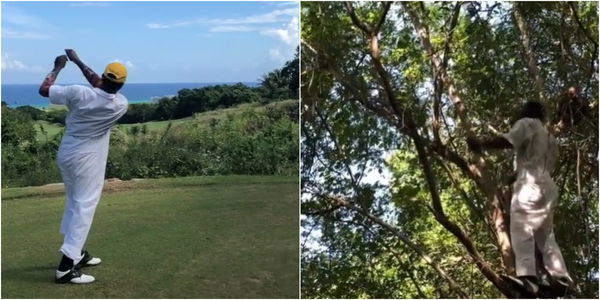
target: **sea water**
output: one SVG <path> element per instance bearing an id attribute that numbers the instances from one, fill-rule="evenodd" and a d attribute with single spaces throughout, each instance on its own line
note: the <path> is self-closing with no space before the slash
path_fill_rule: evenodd
<path id="1" fill-rule="evenodd" d="M 236 84 L 232 82 L 223 82 L 221 83 L 126 83 L 121 92 L 128 99 L 129 103 L 141 103 L 154 101 L 163 97 L 168 97 L 176 95 L 180 89 L 188 89 L 199 88 L 216 85 L 231 84 Z M 50 100 L 39 95 L 38 91 L 40 86 L 39 84 L 2 84 L 0 91 L 0 99 L 10 107 L 24 106 L 28 105 L 36 107 L 47 107 Z M 252 87 L 259 85 L 255 82 L 244 82 L 245 85 Z M 88 84 L 80 84 L 88 86 Z"/>

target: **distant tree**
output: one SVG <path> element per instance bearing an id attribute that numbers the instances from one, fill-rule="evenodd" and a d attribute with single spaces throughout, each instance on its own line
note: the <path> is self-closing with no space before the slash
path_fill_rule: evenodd
<path id="1" fill-rule="evenodd" d="M 286 78 L 289 91 L 289 95 L 291 99 L 299 99 L 299 73 L 300 75 L 299 68 L 299 46 L 296 50 L 294 59 L 287 62 L 286 63 L 281 72 L 285 79 Z"/>
<path id="2" fill-rule="evenodd" d="M 299 48 L 297 48 L 294 59 L 287 61 L 281 69 L 276 69 L 263 75 L 260 84 L 260 88 L 263 94 L 263 96 L 270 100 L 298 99 L 299 95 Z"/>
<path id="3" fill-rule="evenodd" d="M 32 106 L 27 105 L 25 106 L 20 106 L 15 108 L 16 110 L 26 114 L 30 116 L 32 120 L 46 120 L 47 116 L 46 112 L 43 111 Z"/>
<path id="4" fill-rule="evenodd" d="M 128 109 L 126 113 L 119 121 L 119 123 L 126 124 L 137 123 L 141 123 L 151 121 L 155 111 L 157 105 L 154 103 L 136 103 L 134 104 L 130 104 Z"/>
<path id="5" fill-rule="evenodd" d="M 177 99 L 177 106 L 175 110 L 175 119 L 186 117 L 191 115 L 196 112 L 199 112 L 204 110 L 206 100 L 203 96 L 204 91 L 203 93 L 202 89 L 183 89 L 178 92 Z"/>
<path id="6" fill-rule="evenodd" d="M 263 89 L 263 96 L 271 100 L 281 100 L 291 98 L 289 87 L 289 81 L 282 69 L 276 69 L 264 75 L 261 80 L 260 85 Z"/>
<path id="7" fill-rule="evenodd" d="M 177 97 L 162 97 L 158 102 L 152 118 L 154 120 L 169 120 L 173 118 L 177 107 Z"/>
<path id="8" fill-rule="evenodd" d="M 51 123 L 56 123 L 60 124 L 65 125 L 65 123 L 68 112 L 66 109 L 50 109 L 46 114 L 46 120 Z"/>

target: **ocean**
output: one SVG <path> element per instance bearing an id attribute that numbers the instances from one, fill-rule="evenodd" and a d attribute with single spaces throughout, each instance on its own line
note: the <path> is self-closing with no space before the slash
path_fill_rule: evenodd
<path id="1" fill-rule="evenodd" d="M 236 84 L 231 82 L 223 82 L 221 83 L 127 83 L 120 92 L 128 99 L 129 103 L 137 103 L 150 102 L 154 100 L 166 96 L 175 96 L 179 90 L 184 89 L 200 88 L 213 85 L 232 84 Z M 39 84 L 2 84 L 0 91 L 0 99 L 5 102 L 9 107 L 13 107 L 29 105 L 36 107 L 46 107 L 50 104 L 48 98 L 43 97 L 38 94 Z M 259 84 L 255 82 L 242 82 L 247 85 L 253 87 Z M 89 84 L 80 84 L 84 86 Z"/>

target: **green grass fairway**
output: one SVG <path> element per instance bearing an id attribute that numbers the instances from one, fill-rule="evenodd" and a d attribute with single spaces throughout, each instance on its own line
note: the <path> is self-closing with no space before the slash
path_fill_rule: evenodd
<path id="1" fill-rule="evenodd" d="M 151 121 L 143 123 L 129 124 L 117 124 L 116 128 L 127 134 L 132 127 L 136 126 L 140 128 L 146 124 L 148 132 L 155 131 L 164 130 L 171 122 L 173 127 L 189 124 L 189 121 L 194 120 L 200 124 L 207 126 L 212 119 L 220 120 L 224 119 L 229 115 L 238 115 L 249 109 L 264 110 L 267 105 L 265 105 L 258 103 L 245 103 L 233 107 L 209 111 L 195 114 L 193 117 L 188 117 L 174 120 L 156 121 Z M 45 141 L 52 138 L 57 134 L 64 129 L 63 125 L 50 123 L 46 121 L 38 120 L 35 125 L 37 133 L 36 137 L 38 141 Z M 299 100 L 285 100 L 267 104 L 276 107 L 287 105 L 297 102 Z M 64 107 L 53 105 L 45 110 L 60 109 L 64 109 Z M 40 125 L 42 125 L 47 134 L 47 137 L 41 130 Z"/>
<path id="2" fill-rule="evenodd" d="M 64 128 L 65 127 L 60 124 L 50 123 L 51 122 L 41 120 L 37 120 L 34 125 L 36 130 L 36 139 L 39 141 L 46 141 L 51 139 L 56 135 L 61 132 Z M 43 129 L 46 133 L 45 135 L 42 131 L 42 127 L 43 127 Z"/>
<path id="3" fill-rule="evenodd" d="M 254 176 L 217 176 L 212 177 L 193 177 L 111 182 L 105 185 L 105 191 L 98 207 L 86 247 L 91 253 L 102 258 L 102 265 L 83 269 L 85 273 L 95 276 L 97 281 L 88 285 L 60 285 L 53 283 L 55 270 L 60 258 L 58 251 L 63 239 L 58 231 L 63 210 L 64 196 L 62 186 L 50 186 L 2 189 L 2 258 L 1 298 L 298 298 L 298 177 Z"/>
<path id="4" fill-rule="evenodd" d="M 140 128 L 145 125 L 147 126 L 147 130 L 150 131 L 164 130 L 168 125 L 170 123 L 172 123 L 172 126 L 175 127 L 185 123 L 192 119 L 192 117 L 183 118 L 174 120 L 156 121 L 151 121 L 143 123 L 125 124 L 116 124 L 116 128 L 127 134 L 132 127 L 136 126 Z"/>

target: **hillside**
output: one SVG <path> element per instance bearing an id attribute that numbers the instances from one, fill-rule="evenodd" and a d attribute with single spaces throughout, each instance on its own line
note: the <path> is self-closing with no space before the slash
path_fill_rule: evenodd
<path id="1" fill-rule="evenodd" d="M 298 103 L 298 100 L 285 100 L 268 104 L 252 103 L 246 103 L 238 105 L 234 107 L 214 110 L 200 113 L 196 113 L 193 117 L 188 117 L 179 119 L 159 121 L 152 121 L 143 123 L 127 124 L 119 124 L 115 126 L 126 134 L 132 127 L 137 127 L 141 128 L 145 125 L 148 131 L 156 131 L 166 128 L 169 123 L 174 127 L 187 123 L 191 120 L 197 120 L 201 125 L 208 126 L 212 120 L 221 120 L 230 115 L 234 116 L 239 115 L 245 111 L 251 109 L 257 111 L 263 111 L 268 107 L 283 107 L 293 105 L 293 103 Z M 35 121 L 36 125 L 37 134 L 36 136 L 39 141 L 44 141 L 47 139 L 51 139 L 57 134 L 61 132 L 64 128 L 63 124 L 52 123 L 42 120 Z M 52 106 L 46 110 L 59 110 L 63 108 L 56 106 Z"/>

